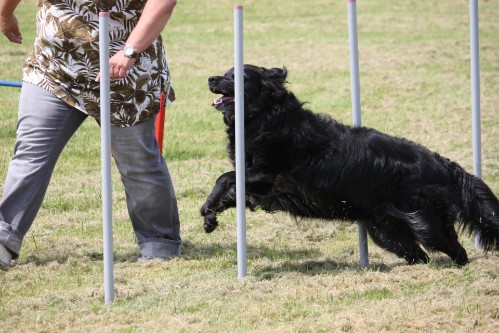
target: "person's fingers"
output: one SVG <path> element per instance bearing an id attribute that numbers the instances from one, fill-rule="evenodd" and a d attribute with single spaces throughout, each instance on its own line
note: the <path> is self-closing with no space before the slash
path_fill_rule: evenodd
<path id="1" fill-rule="evenodd" d="M 113 80 L 124 78 L 127 76 L 127 71 L 123 70 L 119 70 L 112 68 L 114 69 L 110 69 L 110 79 Z M 100 82 L 101 77 L 101 73 L 99 72 L 96 77 L 95 80 L 96 82 Z"/>
<path id="2" fill-rule="evenodd" d="M 126 78 L 130 69 L 135 61 L 135 59 L 131 60 L 122 56 L 121 53 L 117 53 L 116 55 L 110 58 L 110 70 L 109 74 L 111 80 L 114 80 Z M 100 82 L 101 74 L 100 72 L 95 79 L 96 82 Z"/>
<path id="3" fill-rule="evenodd" d="M 20 32 L 10 32 L 6 35 L 9 40 L 10 41 L 18 44 L 22 44 L 22 36 Z"/>
<path id="4" fill-rule="evenodd" d="M 22 43 L 22 35 L 20 31 L 18 23 L 16 18 L 12 14 L 12 16 L 5 18 L 1 18 L 0 21 L 0 28 L 1 32 L 5 35 L 10 42 L 12 42 L 20 44 Z"/>
<path id="5" fill-rule="evenodd" d="M 110 67 L 110 78 L 113 79 L 121 79 L 126 77 L 128 73 L 128 70 L 124 67 L 120 66 Z"/>
<path id="6" fill-rule="evenodd" d="M 9 41 L 12 42 L 20 44 L 22 43 L 22 35 L 18 29 L 12 29 L 12 27 L 10 28 L 6 28 L 2 29 L 2 33 L 6 36 Z"/>
<path id="7" fill-rule="evenodd" d="M 116 67 L 112 66 L 110 68 L 110 78 L 111 80 L 116 79 L 117 75 L 118 75 L 118 71 Z"/>
<path id="8" fill-rule="evenodd" d="M 10 34 L 10 38 L 8 39 L 12 42 L 21 44 L 22 42 L 22 35 L 19 29 L 18 25 L 14 25 L 11 29 Z"/>
<path id="9" fill-rule="evenodd" d="M 119 68 L 118 73 L 118 77 L 121 78 L 125 78 L 127 75 L 127 70 L 124 68 Z"/>

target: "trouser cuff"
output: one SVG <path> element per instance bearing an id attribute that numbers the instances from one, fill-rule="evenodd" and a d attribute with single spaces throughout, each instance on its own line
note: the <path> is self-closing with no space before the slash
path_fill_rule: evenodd
<path id="1" fill-rule="evenodd" d="M 181 255 L 180 243 L 181 245 L 181 241 L 175 241 L 163 239 L 144 239 L 139 242 L 139 246 L 142 257 L 149 258 L 161 258 L 166 259 Z"/>
<path id="2" fill-rule="evenodd" d="M 12 254 L 12 259 L 16 259 L 19 257 L 20 247 L 21 249 L 22 238 L 17 236 L 12 230 L 11 226 L 4 222 L 0 221 L 0 243 L 4 245 L 8 251 Z"/>

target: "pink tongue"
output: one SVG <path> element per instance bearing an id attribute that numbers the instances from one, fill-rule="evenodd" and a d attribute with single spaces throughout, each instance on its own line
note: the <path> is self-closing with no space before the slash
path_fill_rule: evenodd
<path id="1" fill-rule="evenodd" d="M 226 96 L 216 99 L 212 102 L 212 106 L 215 106 L 222 103 L 230 103 L 234 101 L 234 97 L 225 97 Z"/>

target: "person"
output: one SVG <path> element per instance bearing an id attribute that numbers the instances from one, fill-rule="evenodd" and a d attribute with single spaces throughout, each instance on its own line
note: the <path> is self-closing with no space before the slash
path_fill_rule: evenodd
<path id="1" fill-rule="evenodd" d="M 157 258 L 169 258 L 180 255 L 180 227 L 176 197 L 168 169 L 155 138 L 155 117 L 159 110 L 160 94 L 164 93 L 171 102 L 174 98 L 161 34 L 172 14 L 177 0 L 127 0 L 105 1 L 81 0 L 39 0 L 36 22 L 37 32 L 32 53 L 23 65 L 23 84 L 19 100 L 18 120 L 14 153 L 9 164 L 0 205 L 0 265 L 8 268 L 12 261 L 18 258 L 22 242 L 40 208 L 58 157 L 68 141 L 86 118 L 92 117 L 100 121 L 99 84 L 99 12 L 108 10 L 110 16 L 111 141 L 111 150 L 125 188 L 127 207 L 141 255 L 139 261 Z M 10 42 L 22 43 L 22 36 L 14 12 L 21 0 L 0 0 L 0 29 Z"/>

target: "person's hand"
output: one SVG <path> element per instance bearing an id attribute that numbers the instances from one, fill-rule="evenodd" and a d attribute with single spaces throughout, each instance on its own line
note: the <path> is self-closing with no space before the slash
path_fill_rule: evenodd
<path id="1" fill-rule="evenodd" d="M 137 60 L 133 58 L 129 58 L 124 56 L 123 51 L 118 51 L 114 56 L 110 58 L 110 80 L 114 80 L 126 78 L 128 74 L 129 69 L 133 66 L 136 61 Z M 95 80 L 96 82 L 100 82 L 101 73 L 99 72 Z"/>
<path id="2" fill-rule="evenodd" d="M 22 44 L 22 35 L 19 29 L 18 21 L 14 15 L 9 15 L 11 16 L 0 16 L 0 31 L 7 37 L 9 41 L 15 43 Z"/>

